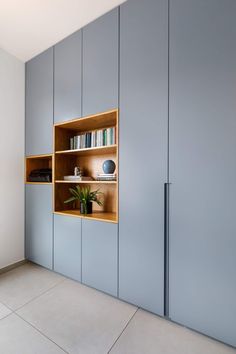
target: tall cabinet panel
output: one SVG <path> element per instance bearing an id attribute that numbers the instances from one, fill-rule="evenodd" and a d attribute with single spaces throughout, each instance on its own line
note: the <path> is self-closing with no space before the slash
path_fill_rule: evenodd
<path id="1" fill-rule="evenodd" d="M 236 264 L 236 223 L 235 212 L 236 190 L 235 186 L 236 176 L 236 120 L 235 116 L 236 106 L 235 102 L 236 82 L 236 48 L 235 44 L 236 32 L 236 2 L 232 0 L 171 0 L 170 13 L 170 180 L 171 184 L 170 193 L 170 317 L 176 321 L 235 346 L 236 346 L 236 278 L 235 274 Z"/>
<path id="2" fill-rule="evenodd" d="M 164 300 L 164 184 L 167 180 L 167 149 L 168 105 L 168 2 L 164 0 L 130 0 L 121 6 L 120 19 L 120 157 L 119 171 L 120 181 L 119 199 L 120 203 L 119 213 L 119 296 L 123 299 L 156 313 L 163 314 Z"/>
<path id="3" fill-rule="evenodd" d="M 26 258 L 34 262 L 47 268 L 52 269 L 52 257 L 53 235 L 52 231 L 53 227 L 52 222 L 52 185 L 26 185 L 26 254 Z"/>
<path id="4" fill-rule="evenodd" d="M 81 46 L 82 40 L 81 30 L 76 32 L 59 43 L 55 45 L 54 61 L 55 65 L 54 70 L 54 123 L 81 117 L 81 96 L 82 74 L 82 66 L 81 68 L 82 56 Z"/>
<path id="5" fill-rule="evenodd" d="M 117 245 L 118 229 L 117 224 L 110 223 L 91 220 L 82 220 L 82 282 L 97 289 L 101 290 L 117 297 L 117 258 L 118 252 Z"/>
<path id="6" fill-rule="evenodd" d="M 81 281 L 81 219 L 74 217 L 62 215 L 54 215 L 54 270 L 76 280 Z"/>
<path id="7" fill-rule="evenodd" d="M 53 115 L 53 49 L 51 48 L 26 63 L 26 155 L 35 155 L 52 153 L 52 137 Z"/>
<path id="8" fill-rule="evenodd" d="M 109 110 L 118 107 L 118 12 L 118 8 L 116 8 L 86 26 L 83 30 L 83 115 L 89 115 Z"/>

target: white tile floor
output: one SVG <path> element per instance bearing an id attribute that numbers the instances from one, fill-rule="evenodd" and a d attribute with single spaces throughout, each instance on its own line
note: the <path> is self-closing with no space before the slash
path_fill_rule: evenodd
<path id="1" fill-rule="evenodd" d="M 0 354 L 49 354 L 53 353 L 106 354 L 192 354 L 236 354 L 236 350 L 170 322 L 109 296 L 32 264 L 27 264 L 0 276 Z"/>

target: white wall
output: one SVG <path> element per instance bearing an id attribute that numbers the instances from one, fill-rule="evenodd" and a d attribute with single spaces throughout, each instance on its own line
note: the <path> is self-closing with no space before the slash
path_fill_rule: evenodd
<path id="1" fill-rule="evenodd" d="M 25 83 L 24 64 L 20 61 L 6 52 L 0 49 L 0 268 L 4 267 L 24 259 L 24 100 L 24 87 Z"/>

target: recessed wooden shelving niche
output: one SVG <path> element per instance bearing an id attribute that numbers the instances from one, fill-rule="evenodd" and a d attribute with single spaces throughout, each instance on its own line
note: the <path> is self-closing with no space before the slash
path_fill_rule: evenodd
<path id="1" fill-rule="evenodd" d="M 58 214 L 62 214 L 117 223 L 118 219 L 118 125 L 118 110 L 111 111 L 77 119 L 54 125 L 54 154 L 54 212 Z M 90 185 L 92 190 L 99 189 L 103 194 L 102 198 L 103 202 L 102 206 L 93 203 L 93 214 L 81 215 L 78 208 L 73 208 L 73 204 L 65 204 L 64 201 L 70 197 L 69 188 L 77 185 Z M 105 131 L 104 135 L 110 133 L 112 127 L 112 139 L 107 135 L 105 140 L 107 145 L 102 144 L 101 140 L 96 140 L 96 144 L 101 146 L 95 146 L 90 140 L 86 147 L 81 146 L 75 145 L 73 138 L 84 135 L 90 133 L 88 139 L 91 139 L 91 132 L 95 132 L 92 138 L 100 132 Z M 100 181 L 96 180 L 98 174 L 103 172 L 102 165 L 105 160 L 113 160 L 116 165 L 116 169 L 117 181 Z M 64 176 L 73 176 L 76 165 L 81 168 L 84 176 L 88 176 L 92 178 L 90 181 L 70 181 L 64 180 Z"/>
<path id="2" fill-rule="evenodd" d="M 50 184 L 53 182 L 32 182 L 29 177 L 31 172 L 36 170 L 47 169 L 54 169 L 52 168 L 53 162 L 53 155 L 51 154 L 47 154 L 49 155 L 44 155 L 30 156 L 26 157 L 25 166 L 25 183 L 30 184 Z"/>

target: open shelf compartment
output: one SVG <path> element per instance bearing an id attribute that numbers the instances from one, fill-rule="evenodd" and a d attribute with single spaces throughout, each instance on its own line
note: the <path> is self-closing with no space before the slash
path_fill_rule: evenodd
<path id="1" fill-rule="evenodd" d="M 53 171 L 53 155 L 51 154 L 47 154 L 49 155 L 39 155 L 27 156 L 25 160 L 25 183 L 30 184 L 52 184 L 52 182 L 31 182 L 29 179 L 30 174 L 33 170 L 46 169 L 52 169 Z"/>
<path id="2" fill-rule="evenodd" d="M 90 219 L 100 220 L 114 223 L 118 222 L 118 181 L 96 181 L 96 175 L 103 172 L 102 167 L 104 161 L 108 160 L 112 160 L 116 163 L 116 168 L 115 172 L 118 180 L 118 110 L 111 111 L 54 125 L 54 146 L 55 150 L 54 161 L 54 213 Z M 116 145 L 111 145 L 73 150 L 69 150 L 70 146 L 70 138 L 81 133 L 84 133 L 98 129 L 104 129 L 108 127 L 115 127 L 116 135 L 115 139 Z M 77 184 L 82 188 L 85 186 L 90 186 L 92 191 L 99 189 L 103 193 L 102 198 L 104 205 L 100 206 L 93 202 L 93 214 L 81 215 L 79 211 L 79 203 L 73 206 L 73 203 L 67 204 L 63 202 L 71 196 L 68 188 L 74 188 Z M 74 168 L 79 166 L 83 172 L 83 176 L 90 177 L 94 180 L 88 181 L 65 181 L 63 176 L 70 176 L 74 175 Z"/>

